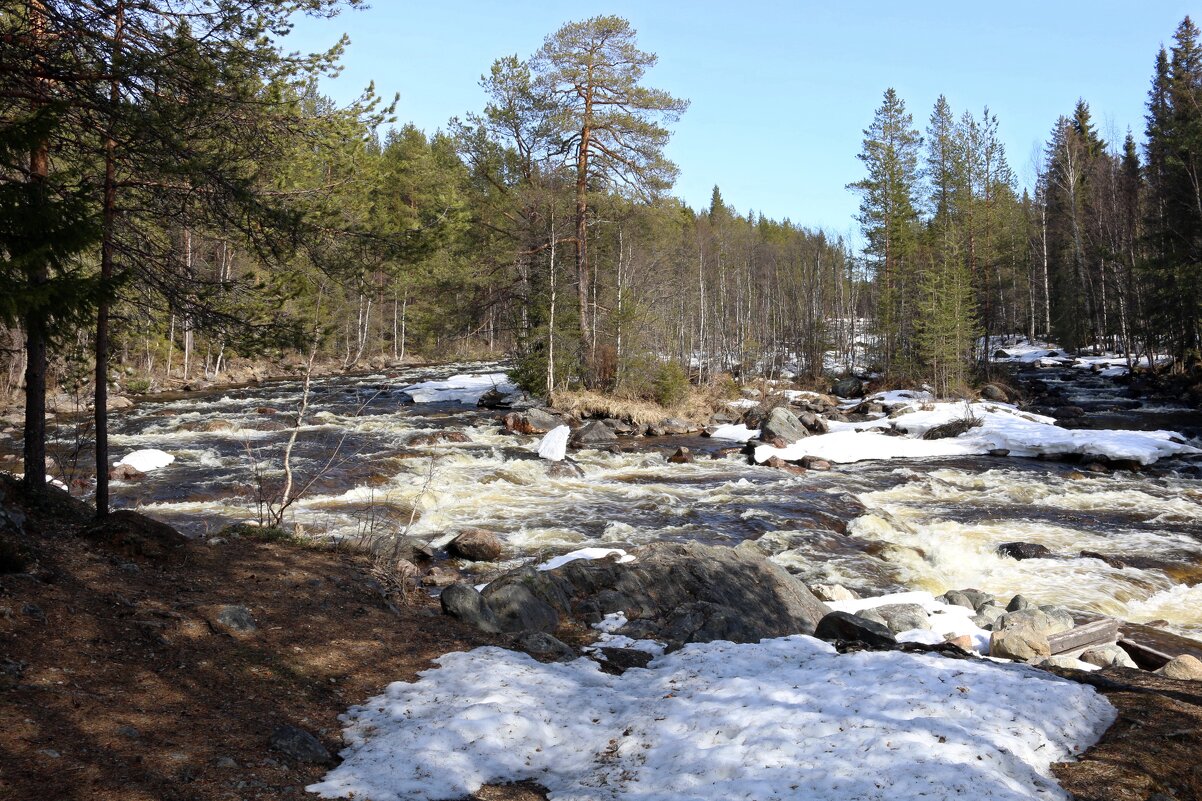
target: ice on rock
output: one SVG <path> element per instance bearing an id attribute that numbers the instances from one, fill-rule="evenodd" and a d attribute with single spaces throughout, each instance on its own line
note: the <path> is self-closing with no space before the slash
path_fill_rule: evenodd
<path id="1" fill-rule="evenodd" d="M 566 450 L 571 431 L 568 426 L 562 425 L 553 429 L 542 438 L 538 447 L 538 456 L 551 461 L 562 461 L 566 456 Z"/>

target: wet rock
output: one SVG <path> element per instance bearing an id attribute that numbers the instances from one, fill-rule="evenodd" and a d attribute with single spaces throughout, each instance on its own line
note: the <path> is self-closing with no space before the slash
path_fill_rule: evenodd
<path id="1" fill-rule="evenodd" d="M 500 538 L 493 532 L 483 529 L 472 528 L 465 530 L 458 535 L 448 544 L 447 549 L 452 555 L 473 561 L 495 561 L 500 558 L 505 548 Z"/>
<path id="2" fill-rule="evenodd" d="M 674 464 L 686 464 L 693 463 L 694 458 L 687 447 L 681 447 L 667 459 L 668 462 Z"/>
<path id="3" fill-rule="evenodd" d="M 1037 606 L 1020 594 L 1016 594 L 1008 603 L 1006 607 L 1006 612 L 1014 612 L 1034 608 Z"/>
<path id="4" fill-rule="evenodd" d="M 424 434 L 413 436 L 407 440 L 406 445 L 410 447 L 426 447 L 442 443 L 463 443 L 470 442 L 470 438 L 462 432 L 450 431 L 438 431 L 428 434 Z"/>
<path id="5" fill-rule="evenodd" d="M 636 433 L 635 427 L 626 421 L 614 418 L 607 418 L 601 421 L 618 435 L 631 435 Z"/>
<path id="6" fill-rule="evenodd" d="M 1009 397 L 1006 391 L 999 386 L 991 383 L 982 387 L 980 391 L 980 395 L 983 399 L 996 402 L 1009 402 Z"/>
<path id="7" fill-rule="evenodd" d="M 1042 558 L 1047 558 L 1053 555 L 1047 547 L 1037 543 L 1019 542 L 1007 542 L 997 546 L 996 551 L 1000 556 L 1004 556 L 1019 560 Z"/>
<path id="8" fill-rule="evenodd" d="M 522 412 L 511 412 L 503 417 L 503 424 L 506 430 L 515 433 L 527 435 L 534 434 L 544 434 L 563 424 L 561 419 L 544 409 L 535 408 Z"/>
<path id="9" fill-rule="evenodd" d="M 187 539 L 171 526 L 130 510 L 119 510 L 110 513 L 104 518 L 91 524 L 79 532 L 79 536 L 126 555 L 159 558 L 166 556 L 187 543 Z"/>
<path id="10" fill-rule="evenodd" d="M 313 734 L 290 724 L 286 724 L 276 728 L 270 736 L 269 741 L 271 748 L 294 760 L 307 763 L 320 764 L 329 764 L 333 761 L 329 752 Z"/>
<path id="11" fill-rule="evenodd" d="M 1137 669 L 1138 665 L 1131 658 L 1123 648 L 1115 644 L 1096 647 L 1082 653 L 1080 659 L 1089 664 L 1104 668 L 1113 666 Z"/>
<path id="12" fill-rule="evenodd" d="M 995 448 L 988 451 L 988 455 L 992 457 L 1008 457 L 1010 454 L 1010 450 L 1005 448 Z"/>
<path id="13" fill-rule="evenodd" d="M 126 481 L 137 480 L 144 478 L 146 474 L 129 465 L 123 464 L 112 467 L 109 471 L 108 476 L 110 480 Z"/>
<path id="14" fill-rule="evenodd" d="M 896 633 L 918 629 L 930 629 L 930 616 L 923 607 L 917 604 L 888 604 L 863 610 L 857 613 L 858 616 L 883 624 L 892 632 Z"/>
<path id="15" fill-rule="evenodd" d="M 782 470 L 796 474 L 803 474 L 806 470 L 799 466 L 786 461 L 776 456 L 772 456 L 762 464 L 768 467 Z"/>
<path id="16" fill-rule="evenodd" d="M 215 606 L 205 610 L 205 617 L 210 627 L 215 631 L 237 636 L 255 632 L 257 627 L 251 611 L 245 606 L 229 604 Z"/>
<path id="17" fill-rule="evenodd" d="M 1202 661 L 1191 655 L 1186 654 L 1175 657 L 1155 672 L 1166 677 L 1179 680 L 1202 681 Z"/>
<path id="18" fill-rule="evenodd" d="M 1097 559 L 1105 563 L 1109 566 L 1116 569 L 1122 569 L 1127 566 L 1121 559 L 1094 551 L 1083 550 L 1078 553 L 1079 558 Z"/>
<path id="19" fill-rule="evenodd" d="M 778 437 L 787 443 L 791 443 L 808 436 L 810 432 L 794 414 L 785 407 L 775 407 L 765 418 L 761 425 L 761 440 L 768 441 Z"/>
<path id="20" fill-rule="evenodd" d="M 833 383 L 831 391 L 833 395 L 842 398 L 858 398 L 864 396 L 864 386 L 862 381 L 854 377 L 845 377 Z"/>
<path id="21" fill-rule="evenodd" d="M 827 471 L 831 470 L 833 466 L 830 461 L 811 455 L 806 455 L 801 460 L 801 466 L 808 470 L 823 471 Z"/>
<path id="22" fill-rule="evenodd" d="M 482 595 L 472 586 L 460 583 L 450 585 L 443 590 L 440 596 L 440 604 L 443 613 L 475 627 L 487 633 L 500 633 L 501 628 L 492 611 L 484 601 Z"/>
<path id="23" fill-rule="evenodd" d="M 1046 635 L 1028 626 L 1017 626 L 1012 628 L 996 629 L 990 635 L 990 656 L 1027 662 L 1040 661 L 1051 656 L 1050 645 Z"/>
<path id="24" fill-rule="evenodd" d="M 617 442 L 617 437 L 613 430 L 599 421 L 593 421 L 583 425 L 572 433 L 568 444 L 575 448 L 593 448 L 615 446 Z"/>
<path id="25" fill-rule="evenodd" d="M 106 409 L 110 411 L 123 410 L 131 409 L 135 405 L 133 400 L 124 396 L 111 396 L 106 399 Z"/>
<path id="26" fill-rule="evenodd" d="M 554 661 L 571 661 L 578 656 L 577 652 L 565 643 L 546 632 L 536 631 L 520 632 L 513 640 L 514 647 L 532 656 L 548 658 Z"/>
<path id="27" fill-rule="evenodd" d="M 428 587 L 447 587 L 460 581 L 462 576 L 458 571 L 447 567 L 439 566 L 431 567 L 421 579 L 421 585 Z"/>
<path id="28" fill-rule="evenodd" d="M 848 641 L 861 642 L 871 646 L 888 646 L 896 644 L 896 639 L 888 627 L 878 622 L 846 612 L 836 611 L 828 614 L 819 621 L 814 633 L 815 637 L 829 641 Z"/>
<path id="29" fill-rule="evenodd" d="M 811 590 L 818 599 L 829 602 L 834 601 L 858 600 L 860 596 L 853 591 L 839 584 L 818 584 L 812 586 Z"/>
<path id="30" fill-rule="evenodd" d="M 484 393 L 477 402 L 477 407 L 491 409 L 508 408 L 513 393 L 503 392 L 495 386 Z"/>
<path id="31" fill-rule="evenodd" d="M 584 476 L 584 471 L 575 461 L 567 458 L 559 461 L 546 461 L 546 468 L 548 477 L 555 478 L 578 478 Z"/>
<path id="32" fill-rule="evenodd" d="M 1085 416 L 1085 410 L 1078 406 L 1073 406 L 1061 406 L 1054 409 L 1051 416 L 1058 420 L 1078 419 Z"/>

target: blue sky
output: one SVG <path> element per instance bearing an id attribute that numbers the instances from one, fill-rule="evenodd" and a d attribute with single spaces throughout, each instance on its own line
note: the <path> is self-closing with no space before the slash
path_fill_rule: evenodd
<path id="1" fill-rule="evenodd" d="M 937 95 L 946 94 L 956 113 L 988 107 L 997 114 L 1011 164 L 1024 184 L 1032 180 L 1032 152 L 1041 146 L 1058 115 L 1069 113 L 1079 96 L 1089 101 L 1101 135 L 1120 140 L 1128 128 L 1142 136 L 1144 103 L 1156 51 L 1186 14 L 1202 17 L 1202 9 L 1171 0 L 1070 2 L 1053 0 L 994 3 L 935 0 L 836 2 L 658 2 L 529 0 L 429 2 L 374 1 L 373 7 L 326 20 L 302 20 L 286 45 L 303 50 L 327 47 L 344 31 L 352 38 L 342 75 L 322 88 L 338 100 L 349 100 L 373 79 L 381 95 L 400 93 L 398 117 L 430 132 L 485 102 L 477 82 L 495 58 L 509 54 L 528 56 L 562 23 L 599 14 L 618 14 L 633 22 L 642 48 L 660 55 L 647 83 L 692 101 L 691 108 L 677 125 L 668 153 L 682 170 L 674 192 L 696 207 L 707 204 L 714 184 L 739 212 L 754 211 L 842 234 L 855 233 L 858 198 L 844 187 L 863 175 L 857 155 L 864 130 L 887 87 L 894 86 L 923 130 Z"/>

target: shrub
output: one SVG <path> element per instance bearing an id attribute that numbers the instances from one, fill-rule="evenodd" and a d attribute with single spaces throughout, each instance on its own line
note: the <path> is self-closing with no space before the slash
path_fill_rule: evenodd
<path id="1" fill-rule="evenodd" d="M 660 364 L 653 378 L 653 398 L 661 405 L 667 407 L 674 407 L 683 401 L 689 394 L 690 386 L 688 375 L 682 366 L 675 362 L 668 362 Z"/>

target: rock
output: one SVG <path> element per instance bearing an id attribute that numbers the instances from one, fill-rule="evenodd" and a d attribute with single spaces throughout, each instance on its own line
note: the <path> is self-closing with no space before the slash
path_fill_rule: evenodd
<path id="1" fill-rule="evenodd" d="M 555 631 L 559 627 L 560 619 L 557 609 L 535 594 L 529 587 L 519 583 L 512 583 L 495 586 L 495 582 L 486 588 L 482 596 L 503 631 L 514 632 L 522 631 L 541 632 Z"/>
<path id="2" fill-rule="evenodd" d="M 572 433 L 569 441 L 571 446 L 575 448 L 587 448 L 610 447 L 616 445 L 617 437 L 611 428 L 598 421 L 592 421 L 584 425 Z"/>
<path id="3" fill-rule="evenodd" d="M 662 431 L 664 435 L 683 435 L 697 430 L 697 427 L 686 421 L 676 418 L 668 418 L 663 420 L 658 424 L 658 428 Z"/>
<path id="4" fill-rule="evenodd" d="M 511 393 L 503 392 L 495 386 L 484 393 L 477 402 L 477 407 L 483 408 L 494 409 L 503 408 L 508 406 Z"/>
<path id="5" fill-rule="evenodd" d="M 793 413 L 784 407 L 775 407 L 765 418 L 761 425 L 761 440 L 768 441 L 778 437 L 788 443 L 792 443 L 809 435 L 809 431 Z"/>
<path id="6" fill-rule="evenodd" d="M 1116 569 L 1122 569 L 1126 566 L 1124 562 L 1118 558 L 1093 551 L 1083 550 L 1078 553 L 1079 558 L 1097 559 L 1105 563 L 1109 566 Z"/>
<path id="7" fill-rule="evenodd" d="M 975 647 L 973 639 L 968 635 L 949 636 L 945 641 L 960 648 L 965 651 L 973 651 Z"/>
<path id="8" fill-rule="evenodd" d="M 137 739 L 141 737 L 141 732 L 135 727 L 131 725 L 122 725 L 117 728 L 116 732 L 121 736 L 132 739 Z"/>
<path id="9" fill-rule="evenodd" d="M 575 461 L 565 458 L 564 460 L 558 461 L 551 461 L 546 463 L 547 475 L 552 478 L 579 478 L 584 476 L 584 471 Z"/>
<path id="10" fill-rule="evenodd" d="M 108 476 L 110 480 L 128 481 L 133 480 L 138 480 L 144 478 L 146 474 L 129 465 L 121 464 L 115 466 L 109 470 Z"/>
<path id="11" fill-rule="evenodd" d="M 566 644 L 548 633 L 539 631 L 520 632 L 513 640 L 515 648 L 536 657 L 546 657 L 554 661 L 570 661 L 578 657 L 576 651 Z"/>
<path id="12" fill-rule="evenodd" d="M 1082 653 L 1079 659 L 1089 664 L 1104 668 L 1113 666 L 1137 669 L 1138 665 L 1131 658 L 1124 649 L 1116 644 L 1096 647 Z"/>
<path id="13" fill-rule="evenodd" d="M 992 628 L 996 622 L 1005 612 L 1001 607 L 994 604 L 983 604 L 971 620 L 977 627 L 988 630 Z"/>
<path id="14" fill-rule="evenodd" d="M 600 655 L 604 657 L 607 662 L 623 672 L 633 668 L 644 668 L 653 660 L 653 655 L 647 652 L 632 648 L 610 647 L 604 647 L 599 648 Z"/>
<path id="15" fill-rule="evenodd" d="M 636 428 L 626 421 L 614 418 L 607 418 L 601 421 L 618 435 L 630 435 L 636 433 Z"/>
<path id="16" fill-rule="evenodd" d="M 130 398 L 123 396 L 111 396 L 106 399 L 106 409 L 110 411 L 122 410 L 126 410 L 134 407 L 134 402 Z"/>
<path id="17" fill-rule="evenodd" d="M 806 411 L 797 416 L 806 429 L 815 434 L 823 434 L 829 432 L 829 425 L 825 420 L 812 412 Z"/>
<path id="18" fill-rule="evenodd" d="M 1052 415 L 1056 420 L 1069 419 L 1077 419 L 1085 416 L 1085 410 L 1078 406 L 1062 406 L 1056 408 L 1052 411 Z"/>
<path id="19" fill-rule="evenodd" d="M 465 434 L 461 432 L 451 431 L 439 431 L 428 434 L 424 434 L 413 436 L 407 440 L 406 445 L 410 447 L 426 447 L 442 443 L 463 443 L 470 442 L 470 438 Z"/>
<path id="20" fill-rule="evenodd" d="M 811 455 L 806 455 L 801 460 L 801 466 L 808 470 L 823 471 L 831 470 L 833 466 L 830 461 Z"/>
<path id="21" fill-rule="evenodd" d="M 1057 611 L 1050 613 L 1041 608 L 1030 608 L 1018 611 L 1008 612 L 998 617 L 994 623 L 994 631 L 1001 631 L 1016 628 L 1027 628 L 1044 636 L 1066 632 L 1074 628 L 1075 623 L 1070 615 L 1066 612 L 1061 613 Z"/>
<path id="22" fill-rule="evenodd" d="M 562 420 L 544 409 L 533 408 L 523 412 L 512 412 L 506 415 L 503 419 L 504 428 L 510 432 L 528 435 L 533 434 L 545 434 L 562 424 Z"/>
<path id="23" fill-rule="evenodd" d="M 965 589 L 961 590 L 950 590 L 943 594 L 939 599 L 951 605 L 957 605 L 976 610 L 983 605 L 994 603 L 996 599 L 991 595 L 975 589 Z"/>
<path id="24" fill-rule="evenodd" d="M 668 457 L 668 462 L 674 464 L 688 464 L 693 462 L 694 458 L 687 447 L 679 447 L 675 453 Z"/>
<path id="25" fill-rule="evenodd" d="M 902 604 L 888 604 L 871 608 L 857 613 L 863 617 L 868 617 L 868 613 L 874 613 L 872 619 L 882 623 L 891 631 L 895 633 L 917 629 L 930 629 L 930 616 L 922 606 L 915 604 L 900 603 Z"/>
<path id="26" fill-rule="evenodd" d="M 499 537 L 493 532 L 483 529 L 472 528 L 465 530 L 455 537 L 447 546 L 448 552 L 456 556 L 473 561 L 495 561 L 500 558 L 504 550 L 503 544 Z"/>
<path id="27" fill-rule="evenodd" d="M 421 585 L 428 587 L 447 587 L 460 581 L 462 577 L 458 571 L 442 566 L 433 566 L 421 579 Z"/>
<path id="28" fill-rule="evenodd" d="M 997 545 L 996 552 L 1001 556 L 1006 556 L 1018 560 L 1045 558 L 1052 556 L 1052 552 L 1047 547 L 1037 543 L 1019 542 L 1009 542 Z"/>
<path id="29" fill-rule="evenodd" d="M 896 639 L 888 627 L 882 624 L 851 613 L 836 611 L 828 614 L 820 620 L 814 632 L 814 636 L 828 641 L 850 641 L 861 642 L 871 646 L 886 647 L 896 644 Z"/>
<path id="30" fill-rule="evenodd" d="M 278 726 L 271 734 L 269 740 L 270 746 L 284 755 L 300 762 L 319 764 L 328 764 L 333 761 L 329 752 L 314 735 L 304 730 L 289 724 Z"/>
<path id="31" fill-rule="evenodd" d="M 465 584 L 452 584 L 444 589 L 440 596 L 440 603 L 443 613 L 460 620 L 487 633 L 500 633 L 501 628 L 492 611 L 485 603 L 481 594 L 472 586 Z"/>
<path id="32" fill-rule="evenodd" d="M 833 395 L 842 398 L 858 398 L 864 396 L 864 389 L 863 382 L 854 377 L 845 377 L 833 383 L 831 391 Z"/>
<path id="33" fill-rule="evenodd" d="M 1006 612 L 1012 612 L 1035 608 L 1035 605 L 1020 594 L 1016 594 L 1009 602 L 1006 607 Z"/>
<path id="34" fill-rule="evenodd" d="M 130 510 L 119 510 L 110 513 L 104 518 L 89 525 L 79 532 L 80 536 L 127 555 L 154 558 L 164 557 L 187 543 L 187 538 L 167 524 Z"/>
<path id="35" fill-rule="evenodd" d="M 492 609 L 499 612 L 493 596 L 515 583 L 565 618 L 569 616 L 588 624 L 598 622 L 607 613 L 622 611 L 630 622 L 620 633 L 666 641 L 672 649 L 689 642 L 706 642 L 719 639 L 745 643 L 792 634 L 812 634 L 819 620 L 830 610 L 786 570 L 750 549 L 709 546 L 698 543 L 658 542 L 633 550 L 634 562 L 619 565 L 614 559 L 576 560 L 549 571 L 520 568 L 497 579 L 482 593 Z"/>
<path id="36" fill-rule="evenodd" d="M 221 632 L 235 636 L 252 633 L 258 629 L 250 610 L 244 606 L 227 604 L 217 606 L 206 610 L 206 620 L 214 631 Z"/>
<path id="37" fill-rule="evenodd" d="M 1155 672 L 1166 677 L 1179 680 L 1202 681 L 1202 661 L 1191 655 L 1186 654 L 1175 657 Z"/>
<path id="38" fill-rule="evenodd" d="M 1093 669 L 1092 665 L 1080 659 L 1074 657 L 1063 655 L 1055 655 L 1044 659 L 1039 664 L 1040 667 L 1052 667 L 1066 669 L 1083 670 L 1088 671 Z"/>
<path id="39" fill-rule="evenodd" d="M 403 586 L 409 587 L 417 585 L 420 569 L 412 562 L 406 559 L 398 559 L 394 567 L 394 575 L 400 581 Z"/>
<path id="40" fill-rule="evenodd" d="M 859 599 L 860 596 L 853 591 L 841 585 L 835 584 L 818 584 L 812 586 L 810 589 L 817 598 L 823 601 L 843 601 Z"/>
<path id="41" fill-rule="evenodd" d="M 779 457 L 772 456 L 762 464 L 768 467 L 798 474 L 804 473 L 805 469 L 797 465 L 787 462 Z"/>
<path id="42" fill-rule="evenodd" d="M 1051 655 L 1050 646 L 1046 635 L 1028 626 L 1017 626 L 1012 628 L 996 629 L 990 635 L 990 656 L 1028 662 L 1041 661 Z"/>
<path id="43" fill-rule="evenodd" d="M 980 394 L 983 399 L 996 402 L 1008 402 L 1009 398 L 1008 393 L 997 385 L 991 383 L 981 387 Z"/>
<path id="44" fill-rule="evenodd" d="M 992 457 L 1008 457 L 1010 454 L 1010 450 L 1006 448 L 995 448 L 988 451 L 988 455 Z"/>

